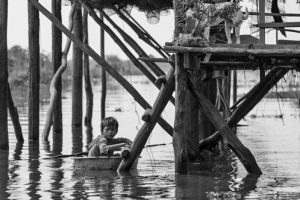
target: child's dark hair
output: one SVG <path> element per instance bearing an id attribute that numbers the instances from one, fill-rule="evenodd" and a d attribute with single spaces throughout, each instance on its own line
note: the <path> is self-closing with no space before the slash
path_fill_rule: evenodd
<path id="1" fill-rule="evenodd" d="M 118 127 L 119 125 L 117 120 L 113 117 L 108 117 L 104 118 L 101 122 L 101 132 L 102 132 L 105 126 L 111 127 L 115 127 L 118 132 Z"/>

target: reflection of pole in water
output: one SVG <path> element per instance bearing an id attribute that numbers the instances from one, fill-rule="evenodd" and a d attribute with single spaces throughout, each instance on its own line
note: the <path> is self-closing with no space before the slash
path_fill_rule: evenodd
<path id="1" fill-rule="evenodd" d="M 74 154 L 80 152 L 82 152 L 83 143 L 82 140 L 82 127 L 72 127 L 72 145 L 73 143 L 72 152 Z"/>
<path id="2" fill-rule="evenodd" d="M 63 134 L 62 133 L 58 133 L 54 134 L 53 132 L 53 145 L 52 154 L 55 155 L 61 155 L 62 150 L 63 136 L 62 138 Z"/>
<path id="3" fill-rule="evenodd" d="M 1 196 L 3 199 L 7 199 L 8 196 L 9 198 L 9 194 L 7 192 L 7 188 L 9 179 L 8 172 L 9 174 L 8 163 L 8 155 L 9 151 L 7 150 L 1 150 L 0 153 L 0 175 L 1 179 L 0 184 L 0 192 Z"/>
<path id="4" fill-rule="evenodd" d="M 27 190 L 29 191 L 28 195 L 33 199 L 39 199 L 41 196 L 38 194 L 37 193 L 39 189 L 41 177 L 41 173 L 39 170 L 40 165 L 39 156 L 39 145 L 38 141 L 30 141 L 29 144 L 29 161 L 28 159 L 29 165 L 29 170 L 28 168 L 29 174 L 29 182 L 30 184 L 28 189 Z"/>
<path id="5" fill-rule="evenodd" d="M 62 181 L 64 177 L 64 172 L 62 168 L 61 170 L 62 162 L 63 164 L 63 159 L 53 159 L 53 161 L 51 164 L 51 168 L 53 169 L 53 173 L 50 176 L 50 180 L 53 180 L 53 182 L 51 182 L 51 194 L 53 199 L 62 199 L 61 196 L 63 194 L 62 190 L 63 184 L 60 182 Z"/>

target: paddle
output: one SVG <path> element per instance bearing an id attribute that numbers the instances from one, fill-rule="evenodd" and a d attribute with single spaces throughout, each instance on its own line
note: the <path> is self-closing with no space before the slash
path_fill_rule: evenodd
<path id="1" fill-rule="evenodd" d="M 88 155 L 88 152 L 86 151 L 82 152 L 79 152 L 74 154 L 60 155 L 52 156 L 48 158 L 62 158 L 71 157 L 75 157 L 79 156 Z M 155 144 L 147 145 L 143 148 L 146 148 L 160 146 L 167 145 L 164 143 L 160 143 L 162 144 Z"/>

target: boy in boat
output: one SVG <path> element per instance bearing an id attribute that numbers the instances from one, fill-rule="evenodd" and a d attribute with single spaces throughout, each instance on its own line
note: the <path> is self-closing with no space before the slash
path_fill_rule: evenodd
<path id="1" fill-rule="evenodd" d="M 118 131 L 118 121 L 113 117 L 107 117 L 102 120 L 101 125 L 101 135 L 100 135 L 91 142 L 88 146 L 89 151 L 88 153 L 88 157 L 97 157 L 101 155 L 106 155 L 110 156 L 114 154 L 114 151 L 120 150 L 123 148 L 130 148 L 132 141 L 126 138 L 114 138 Z"/>

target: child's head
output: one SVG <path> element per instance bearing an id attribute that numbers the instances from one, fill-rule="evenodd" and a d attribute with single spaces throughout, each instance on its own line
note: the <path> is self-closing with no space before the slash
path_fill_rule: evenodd
<path id="1" fill-rule="evenodd" d="M 101 123 L 101 132 L 104 136 L 108 138 L 112 138 L 117 134 L 118 130 L 118 121 L 113 117 L 107 117 L 103 119 Z"/>

